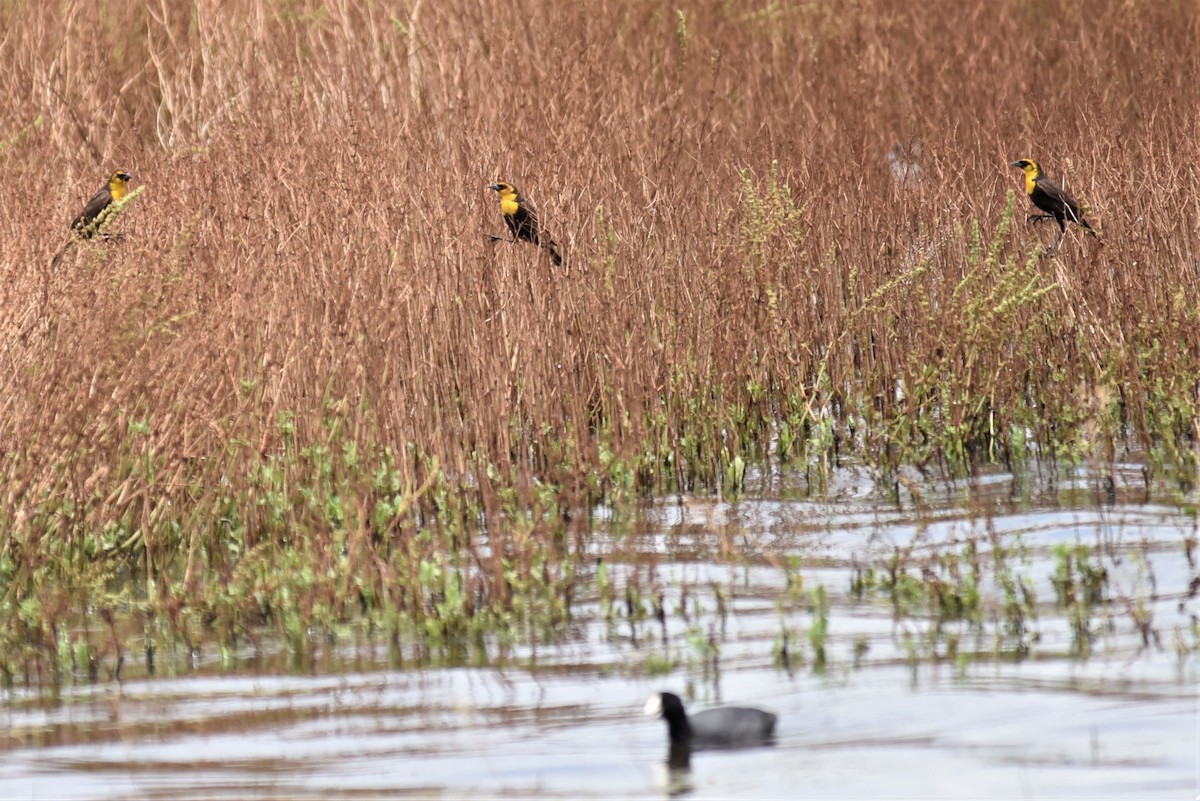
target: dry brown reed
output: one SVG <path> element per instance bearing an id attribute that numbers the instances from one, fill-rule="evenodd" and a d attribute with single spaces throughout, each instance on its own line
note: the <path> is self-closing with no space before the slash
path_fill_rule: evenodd
<path id="1" fill-rule="evenodd" d="M 3 485 L 0 513 L 17 564 L 66 541 L 90 558 L 106 548 L 147 554 L 142 569 L 197 582 L 219 531 L 218 507 L 243 523 L 246 549 L 268 531 L 306 529 L 301 493 L 322 479 L 310 447 L 393 449 L 401 496 L 437 475 L 476 491 L 484 519 L 502 514 L 506 489 L 535 506 L 547 481 L 567 509 L 615 489 L 614 464 L 634 468 L 642 489 L 715 480 L 733 455 L 760 452 L 783 419 L 810 433 L 831 418 L 836 452 L 858 451 L 872 462 L 967 464 L 1011 455 L 1015 430 L 1044 456 L 1067 454 L 1085 434 L 1146 447 L 1193 434 L 1200 345 L 1197 321 L 1200 86 L 1196 18 L 1185 4 L 1124 0 L 1080 4 L 883 0 L 850 3 L 460 2 L 37 2 L 0 3 L 0 162 L 8 178 L 0 222 Z M 1035 257 L 1055 231 L 1027 227 L 1013 158 L 1035 157 L 1086 205 L 1106 244 L 1071 233 L 1055 260 Z M 55 273 L 47 268 L 78 205 L 119 165 L 146 188 L 112 226 L 124 239 L 77 246 Z M 504 230 L 487 183 L 508 178 L 536 201 L 570 268 L 555 270 L 534 248 L 488 241 Z M 369 509 L 377 487 L 346 501 L 348 529 L 380 535 Z M 263 469 L 282 461 L 285 511 L 266 509 Z M 920 168 L 896 180 L 886 156 L 897 144 Z M 446 513 L 429 495 L 411 508 Z"/>

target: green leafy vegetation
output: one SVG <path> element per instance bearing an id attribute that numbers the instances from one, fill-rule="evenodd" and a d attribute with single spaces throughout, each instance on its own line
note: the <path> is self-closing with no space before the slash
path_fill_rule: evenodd
<path id="1" fill-rule="evenodd" d="M 1102 2 L 1083 20 L 1067 6 L 1041 8 L 1032 30 L 1025 7 L 856 7 L 620 4 L 601 15 L 585 4 L 535 4 L 536 26 L 498 6 L 449 2 L 412 7 L 227 4 L 218 16 L 105 1 L 74 9 L 61 2 L 4 6 L 6 61 L 0 155 L 21 207 L 1 217 L 3 296 L 0 456 L 0 679 L 46 685 L 181 664 L 200 648 L 231 655 L 280 643 L 300 660 L 347 638 L 379 638 L 427 663 L 474 664 L 566 636 L 581 603 L 596 602 L 614 631 L 668 619 L 656 577 L 632 571 L 637 508 L 647 498 L 712 495 L 736 503 L 761 493 L 785 470 L 803 475 L 803 492 L 820 498 L 842 465 L 862 465 L 886 497 L 918 499 L 924 487 L 970 482 L 982 468 L 1061 473 L 1084 467 L 1111 488 L 1114 462 L 1128 456 L 1145 464 L 1145 491 L 1195 504 L 1200 360 L 1195 173 L 1176 168 L 1191 155 L 1189 128 L 1200 88 L 1183 6 Z M 914 654 L 961 660 L 986 652 L 1023 659 L 1039 637 L 1036 586 L 1020 555 L 999 542 L 934 553 L 911 548 L 857 567 L 851 595 L 932 624 L 908 639 Z M 1036 154 L 1083 199 L 1106 244 L 1070 235 L 1051 259 L 1007 162 Z M 562 269 L 498 240 L 486 186 L 501 174 L 530 189 L 566 254 Z M 836 632 L 821 587 L 805 586 L 796 569 L 780 606 L 779 656 L 827 664 Z M 1097 553 L 1057 554 L 1056 601 L 1073 615 L 1074 651 L 1089 654 L 1109 612 Z M 138 185 L 103 224 L 112 238 L 79 242 L 55 271 L 46 267 L 81 199 L 119 162 Z M 755 549 L 730 535 L 714 558 L 749 565 Z M 1125 612 L 1152 630 L 1147 607 L 1134 602 Z M 616 543 L 594 542 L 600 514 Z M 696 642 L 691 658 L 715 666 Z"/>

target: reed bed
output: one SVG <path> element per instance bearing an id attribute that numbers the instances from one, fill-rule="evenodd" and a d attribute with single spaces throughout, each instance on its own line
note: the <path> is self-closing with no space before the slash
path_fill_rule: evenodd
<path id="1" fill-rule="evenodd" d="M 825 3 L 486 2 L 13 2 L 1 3 L 0 158 L 10 186 L 0 216 L 0 372 L 1 670 L 12 679 L 66 664 L 115 662 L 131 642 L 116 622 L 77 659 L 68 619 L 133 619 L 149 653 L 162 637 L 239 639 L 268 622 L 302 648 L 306 630 L 361 618 L 395 636 L 444 637 L 501 625 L 534 609 L 551 622 L 567 617 L 590 508 L 667 490 L 741 492 L 748 467 L 781 460 L 820 478 L 843 457 L 870 464 L 885 485 L 910 467 L 954 479 L 989 463 L 1109 463 L 1131 449 L 1177 488 L 1193 486 L 1200 351 L 1197 19 L 1185 3 L 1141 2 L 963 4 L 946 0 Z M 1054 259 L 1043 255 L 1054 226 L 1029 227 L 1014 158 L 1032 157 L 1087 206 L 1105 246 L 1072 231 Z M 120 238 L 80 244 L 54 272 L 48 266 L 79 206 L 114 168 L 130 169 L 142 191 L 110 227 Z M 489 240 L 504 229 L 489 182 L 512 180 L 537 204 L 568 263 L 555 269 L 531 247 Z"/>

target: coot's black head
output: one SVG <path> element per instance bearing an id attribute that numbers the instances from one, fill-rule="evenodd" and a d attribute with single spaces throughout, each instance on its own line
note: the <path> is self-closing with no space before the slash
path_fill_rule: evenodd
<path id="1" fill-rule="evenodd" d="M 672 743 L 686 744 L 690 742 L 692 733 L 682 701 L 677 695 L 667 692 L 653 694 L 648 700 L 644 710 L 645 714 L 661 717 L 666 720 L 670 739 Z"/>

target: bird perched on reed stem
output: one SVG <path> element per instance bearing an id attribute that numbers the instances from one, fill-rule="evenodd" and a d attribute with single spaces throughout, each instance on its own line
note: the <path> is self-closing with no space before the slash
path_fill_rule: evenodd
<path id="1" fill-rule="evenodd" d="M 1083 228 L 1100 242 L 1100 237 L 1097 231 L 1086 221 L 1077 202 L 1054 182 L 1045 176 L 1039 164 L 1031 159 L 1020 159 L 1009 164 L 1024 171 L 1026 193 L 1033 205 L 1046 213 L 1029 215 L 1028 222 L 1036 222 L 1047 219 L 1054 219 L 1060 227 L 1060 234 L 1046 253 L 1054 253 L 1064 237 L 1066 228 L 1065 222 L 1069 220 Z"/>
<path id="2" fill-rule="evenodd" d="M 548 252 L 555 265 L 562 265 L 562 259 L 557 245 L 541 225 L 536 209 L 520 193 L 512 184 L 503 181 L 499 181 L 487 187 L 499 194 L 501 213 L 513 237 L 512 242 L 521 239 L 532 243 Z"/>
<path id="3" fill-rule="evenodd" d="M 94 236 L 103 220 L 102 215 L 114 201 L 119 201 L 129 192 L 129 184 L 133 177 L 125 170 L 116 170 L 109 178 L 106 183 L 94 194 L 71 224 L 72 238 L 67 241 L 53 259 L 52 266 L 57 266 L 76 238 L 88 239 Z"/>

